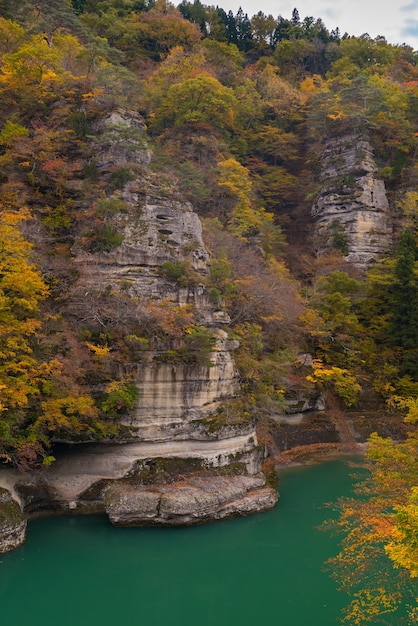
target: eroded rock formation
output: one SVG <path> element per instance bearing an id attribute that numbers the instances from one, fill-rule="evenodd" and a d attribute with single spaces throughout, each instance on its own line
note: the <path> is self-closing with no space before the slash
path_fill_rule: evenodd
<path id="1" fill-rule="evenodd" d="M 102 323 L 104 315 L 121 324 L 141 313 L 141 307 L 153 303 L 161 307 L 190 307 L 197 323 L 208 329 L 214 340 L 213 350 L 206 358 L 189 361 L 171 357 L 176 346 L 160 339 L 142 347 L 137 359 L 121 365 L 137 385 L 139 398 L 135 409 L 120 418 L 125 434 L 123 442 L 108 444 L 84 444 L 63 452 L 51 468 L 23 475 L 9 469 L 0 473 L 0 485 L 7 487 L 28 516 L 58 512 L 108 512 L 111 521 L 118 524 L 187 524 L 252 513 L 272 507 L 277 500 L 277 491 L 265 485 L 261 470 L 263 452 L 258 446 L 254 423 L 219 419 L 223 404 L 239 394 L 238 374 L 231 354 L 237 343 L 229 340 L 225 328 L 229 320 L 224 311 L 209 301 L 206 286 L 210 260 L 203 242 L 200 221 L 190 205 L 178 199 L 172 186 L 168 191 L 147 171 L 142 173 L 134 167 L 147 168 L 149 157 L 139 117 L 117 110 L 98 127 L 96 158 L 98 170 L 105 177 L 113 167 L 130 165 L 137 178 L 126 182 L 116 198 L 124 203 L 124 210 L 110 217 L 109 224 L 124 238 L 120 245 L 109 251 L 90 251 L 84 246 L 82 232 L 76 240 L 72 250 L 79 277 L 69 293 L 70 310 L 76 318 Z M 187 264 L 193 275 L 190 281 L 177 281 L 160 270 L 166 262 Z M 175 470 L 155 475 L 155 485 L 150 479 L 148 469 L 172 463 L 173 459 L 182 462 L 180 477 Z"/>
<path id="2" fill-rule="evenodd" d="M 254 435 L 240 433 L 237 428 L 235 436 L 211 441 L 185 441 L 154 443 L 106 444 L 88 444 L 67 450 L 48 471 L 39 471 L 26 475 L 16 470 L 8 470 L 2 473 L 2 481 L 8 488 L 1 491 L 0 518 L 6 520 L 1 527 L 0 552 L 15 548 L 24 540 L 26 521 L 20 510 L 28 517 L 61 513 L 70 514 L 107 513 L 112 523 L 119 525 L 187 525 L 239 515 L 246 515 L 271 508 L 278 499 L 277 491 L 265 485 L 265 479 L 260 469 L 264 454 L 262 450 L 254 447 Z"/>
<path id="3" fill-rule="evenodd" d="M 241 515 L 245 515 L 272 507 L 277 500 L 277 492 L 265 486 L 265 477 L 259 474 L 255 476 L 216 476 L 212 477 L 200 476 L 180 481 L 172 485 L 133 486 L 127 488 L 119 483 L 109 488 L 105 495 L 105 507 L 110 519 L 115 526 L 135 526 L 149 524 L 169 526 L 185 524 L 189 525 Z"/>
<path id="4" fill-rule="evenodd" d="M 316 225 L 316 247 L 318 255 L 330 248 L 340 249 L 348 261 L 362 269 L 366 268 L 373 260 L 382 256 L 391 246 L 393 225 L 383 179 L 379 178 L 378 171 L 370 142 L 358 135 L 346 135 L 327 139 L 321 158 L 321 171 L 320 180 L 322 186 L 312 210 Z"/>

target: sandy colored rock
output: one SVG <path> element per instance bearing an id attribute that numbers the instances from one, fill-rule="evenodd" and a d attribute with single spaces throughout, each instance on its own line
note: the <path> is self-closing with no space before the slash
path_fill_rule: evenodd
<path id="1" fill-rule="evenodd" d="M 265 477 L 261 474 L 253 477 L 245 476 L 196 476 L 170 485 L 134 486 L 120 482 L 110 486 L 105 496 L 106 511 L 112 523 L 118 526 L 167 525 L 172 526 L 191 525 L 229 517 L 247 515 L 272 508 L 277 503 L 278 495 L 276 490 L 265 486 Z"/>
<path id="2" fill-rule="evenodd" d="M 369 264 L 383 255 L 390 249 L 392 242 L 393 221 L 388 202 L 384 182 L 379 176 L 371 145 L 369 141 L 356 135 L 350 135 L 341 137 L 327 139 L 321 158 L 321 179 L 322 186 L 311 212 L 316 224 L 316 251 L 320 254 L 332 248 L 340 249 L 349 261 L 361 269 L 367 268 Z"/>

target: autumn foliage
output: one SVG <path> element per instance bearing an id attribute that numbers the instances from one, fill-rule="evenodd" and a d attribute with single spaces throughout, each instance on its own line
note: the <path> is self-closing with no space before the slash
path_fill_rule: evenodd
<path id="1" fill-rule="evenodd" d="M 418 73 L 416 53 L 408 46 L 391 45 L 383 38 L 355 37 L 328 30 L 321 18 L 300 17 L 296 8 L 290 17 L 234 12 L 183 0 L 177 8 L 165 0 L 39 0 L 3 1 L 0 16 L 0 459 L 25 469 L 53 461 L 53 442 L 124 438 L 118 420 L 139 401 L 131 370 L 153 353 L 158 361 L 210 367 L 215 339 L 192 305 L 133 297 L 129 286 L 86 289 L 73 260 L 77 249 L 91 258 L 116 252 L 124 240 L 123 227 L 131 217 L 123 192 L 134 180 L 144 197 L 150 192 L 189 201 L 202 218 L 206 245 L 211 255 L 211 273 L 203 280 L 183 258 L 167 262 L 160 269 L 160 277 L 178 289 L 202 285 L 213 312 L 226 310 L 231 320 L 230 339 L 241 342 L 236 354 L 243 389 L 235 412 L 270 425 L 286 408 L 286 391 L 294 383 L 309 393 L 334 394 L 345 407 L 356 407 L 362 386 L 371 388 L 398 413 L 408 409 L 413 432 L 400 444 L 374 436 L 370 442 L 371 478 L 361 493 L 368 498 L 344 503 L 340 524 L 348 539 L 334 565 L 355 595 L 346 615 L 348 623 L 361 624 L 397 609 L 401 599 L 407 597 L 411 619 L 417 619 L 410 583 L 416 579 L 416 528 L 417 520 L 415 404 L 418 393 L 418 276 L 417 119 Z M 347 235 L 337 221 L 331 229 L 332 251 L 314 259 L 310 207 L 319 189 L 319 155 L 327 138 L 341 138 L 354 130 L 370 142 L 396 218 L 393 250 L 362 275 L 346 263 Z M 140 128 L 103 127 L 103 120 L 117 110 L 141 118 Z M 384 568 L 368 586 L 363 584 L 370 564 L 377 562 L 395 570 L 394 587 L 388 587 Z M 123 164 L 96 158 L 100 151 L 110 154 L 115 146 L 125 155 Z M 153 157 L 148 167 L 137 156 L 138 149 L 147 154 L 150 147 Z M 298 354 L 310 354 L 311 365 L 301 367 Z"/>
<path id="2" fill-rule="evenodd" d="M 376 622 L 389 615 L 388 620 L 393 615 L 396 623 L 415 624 L 418 616 L 417 595 L 418 560 L 417 543 L 417 510 L 418 442 L 416 426 L 417 416 L 417 400 L 405 400 L 398 398 L 392 401 L 406 412 L 406 420 L 412 429 L 406 441 L 399 443 L 380 437 L 376 433 L 371 437 L 367 457 L 368 474 L 357 486 L 358 497 L 339 501 L 339 507 L 341 512 L 336 524 L 343 537 L 341 552 L 329 562 L 342 589 L 350 593 L 351 601 L 345 612 L 344 623 L 359 625 Z"/>

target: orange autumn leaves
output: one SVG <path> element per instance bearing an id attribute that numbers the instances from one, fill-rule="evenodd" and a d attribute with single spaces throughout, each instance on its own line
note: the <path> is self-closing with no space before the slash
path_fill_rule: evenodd
<path id="1" fill-rule="evenodd" d="M 42 349 L 43 327 L 41 316 L 41 306 L 49 291 L 40 273 L 30 258 L 32 246 L 23 236 L 20 229 L 23 222 L 31 217 L 26 209 L 13 211 L 2 205 L 0 215 L 0 459 L 26 468 L 44 461 L 51 462 L 48 452 L 52 438 L 71 438 L 76 433 L 79 438 L 88 438 L 98 431 L 105 433 L 99 421 L 99 411 L 90 395 L 63 375 L 63 364 L 60 358 L 44 354 Z"/>
<path id="2" fill-rule="evenodd" d="M 340 515 L 336 525 L 344 534 L 340 553 L 329 561 L 335 576 L 342 589 L 350 593 L 351 601 L 345 611 L 344 623 L 359 626 L 369 623 L 374 623 L 383 616 L 391 614 L 401 624 L 401 616 L 406 612 L 410 624 L 415 624 L 418 616 L 417 594 L 418 560 L 418 436 L 416 415 L 418 410 L 418 400 L 397 398 L 397 405 L 406 411 L 406 419 L 411 425 L 411 431 L 405 441 L 399 442 L 373 434 L 369 441 L 368 457 L 370 474 L 357 485 L 357 493 L 359 497 L 339 500 Z"/>

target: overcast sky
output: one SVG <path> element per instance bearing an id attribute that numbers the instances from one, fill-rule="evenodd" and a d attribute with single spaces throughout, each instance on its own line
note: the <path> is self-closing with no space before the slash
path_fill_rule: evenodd
<path id="1" fill-rule="evenodd" d="M 339 27 L 341 34 L 346 33 L 357 36 L 367 33 L 373 38 L 381 35 L 385 37 L 389 43 L 396 44 L 406 43 L 418 51 L 418 0 L 219 0 L 215 3 L 227 11 L 231 9 L 235 14 L 240 6 L 250 17 L 261 10 L 266 14 L 271 14 L 276 18 L 281 15 L 288 20 L 291 16 L 293 8 L 297 7 L 301 19 L 307 16 L 320 17 L 329 30 Z"/>

